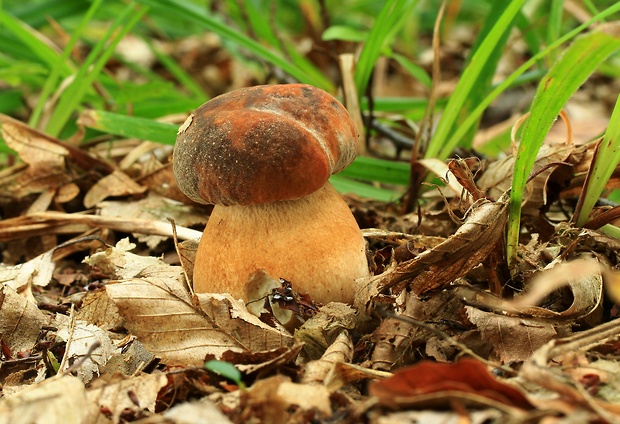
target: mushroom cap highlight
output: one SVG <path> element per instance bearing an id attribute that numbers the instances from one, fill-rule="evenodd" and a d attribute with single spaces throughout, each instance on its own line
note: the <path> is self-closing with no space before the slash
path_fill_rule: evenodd
<path id="1" fill-rule="evenodd" d="M 240 89 L 214 98 L 199 107 L 179 129 L 173 156 L 173 171 L 179 187 L 190 199 L 203 204 L 239 205 L 256 205 L 301 198 L 321 188 L 332 174 L 339 172 L 351 163 L 357 155 L 358 133 L 352 120 L 343 105 L 335 98 L 321 89 L 306 84 L 285 84 L 281 85 L 266 85 Z"/>

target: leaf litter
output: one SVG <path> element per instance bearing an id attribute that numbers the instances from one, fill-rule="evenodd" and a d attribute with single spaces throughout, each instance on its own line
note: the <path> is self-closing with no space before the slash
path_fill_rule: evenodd
<path id="1" fill-rule="evenodd" d="M 540 171 L 528 184 L 523 212 L 524 229 L 516 268 L 508 269 L 502 260 L 508 205 L 506 194 L 511 177 L 513 157 L 493 162 L 463 159 L 447 164 L 427 159 L 421 164 L 446 182 L 448 189 L 428 191 L 423 209 L 403 215 L 396 206 L 346 196 L 367 238 L 374 276 L 355 287 L 356 305 L 333 303 L 318 306 L 301 292 L 290 305 L 273 296 L 283 285 L 278 276 L 254 275 L 255 301 L 248 305 L 226 294 L 194 294 L 190 286 L 196 241 L 210 211 L 191 203 L 172 183 L 167 151 L 147 142 L 126 140 L 104 161 L 100 146 L 81 147 L 47 136 L 10 117 L 0 116 L 3 136 L 24 161 L 1 173 L 4 218 L 0 225 L 6 265 L 0 266 L 1 423 L 40 422 L 262 422 L 285 423 L 332 422 L 435 422 L 467 416 L 471 422 L 619 422 L 620 414 L 619 318 L 618 241 L 594 230 L 570 227 L 566 213 L 592 157 L 593 145 L 549 144 L 540 151 L 535 166 Z M 230 362 L 241 372 L 243 385 L 202 367 L 211 358 Z"/>

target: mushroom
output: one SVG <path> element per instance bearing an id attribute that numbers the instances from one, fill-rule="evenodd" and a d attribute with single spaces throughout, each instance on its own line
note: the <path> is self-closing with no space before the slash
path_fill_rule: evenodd
<path id="1" fill-rule="evenodd" d="M 302 84 L 287 84 L 244 88 L 216 97 L 199 107 L 179 129 L 173 156 L 174 175 L 181 190 L 191 199 L 199 203 L 215 205 L 199 243 L 193 271 L 194 292 L 225 292 L 248 301 L 244 288 L 253 273 L 262 269 L 273 277 L 286 279 L 298 293 L 307 293 L 316 301 L 323 303 L 334 301 L 352 303 L 355 290 L 355 280 L 369 276 L 365 241 L 349 208 L 328 180 L 331 175 L 340 171 L 351 163 L 357 154 L 357 131 L 345 108 L 334 97 L 315 87 Z"/>

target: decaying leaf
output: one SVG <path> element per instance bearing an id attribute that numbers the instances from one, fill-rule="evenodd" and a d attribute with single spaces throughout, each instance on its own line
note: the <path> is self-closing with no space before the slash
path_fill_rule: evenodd
<path id="1" fill-rule="evenodd" d="M 56 314 L 55 324 L 58 329 L 56 336 L 58 340 L 66 342 L 65 357 L 63 358 L 61 371 L 65 371 L 78 360 L 80 364 L 76 371 L 78 377 L 82 382 L 87 383 L 91 381 L 94 376 L 100 375 L 100 371 L 105 365 L 114 352 L 115 348 L 112 342 L 106 332 L 98 327 L 81 321 L 74 321 L 64 315 Z"/>
<path id="2" fill-rule="evenodd" d="M 296 422 L 307 422 L 314 419 L 318 420 L 328 418 L 333 414 L 330 399 L 330 391 L 322 385 L 310 384 L 299 384 L 291 382 L 289 378 L 282 376 L 275 376 L 270 378 L 259 380 L 248 390 L 242 395 L 242 404 L 244 408 L 240 411 L 238 422 L 245 422 L 252 417 L 259 417 L 262 423 L 284 424 Z"/>
<path id="3" fill-rule="evenodd" d="M 12 352 L 16 352 L 27 351 L 33 348 L 38 338 L 43 325 L 48 321 L 44 314 L 35 305 L 16 293 L 10 286 L 6 285 L 0 287 L 0 333 L 2 340 Z"/>
<path id="4" fill-rule="evenodd" d="M 59 378 L 53 378 L 28 387 L 12 396 L 0 399 L 0 424 L 79 424 L 92 421 L 87 421 L 87 417 L 98 413 L 99 407 L 87 399 L 86 391 L 82 382 L 76 377 L 66 375 Z"/>
<path id="5" fill-rule="evenodd" d="M 125 411 L 134 411 L 139 412 L 145 409 L 151 411 L 155 411 L 155 403 L 160 389 L 166 385 L 168 380 L 165 374 L 156 374 L 127 377 L 120 374 L 116 374 L 103 377 L 96 380 L 88 390 L 86 395 L 88 400 L 94 404 L 106 409 L 112 415 L 112 422 L 119 422 L 120 415 Z M 95 418 L 91 415 L 90 419 Z"/>
<path id="6" fill-rule="evenodd" d="M 304 368 L 304 374 L 301 380 L 302 383 L 321 383 L 333 390 L 341 386 L 343 383 L 339 378 L 337 374 L 336 367 L 338 364 L 350 362 L 353 358 L 354 346 L 348 331 L 343 330 L 332 344 L 328 348 L 320 359 L 312 361 L 306 364 Z"/>
<path id="7" fill-rule="evenodd" d="M 513 361 L 523 361 L 529 358 L 533 352 L 549 341 L 557 337 L 558 332 L 551 323 L 533 319 L 506 316 L 483 311 L 469 306 L 466 309 L 468 318 L 480 331 L 482 338 L 492 347 L 495 354 L 504 364 Z"/>
<path id="8" fill-rule="evenodd" d="M 46 286 L 51 281 L 55 266 L 52 257 L 55 249 L 52 249 L 24 263 L 13 266 L 7 266 L 0 263 L 0 278 L 1 284 L 10 287 L 23 296 L 32 303 L 37 304 L 32 294 L 31 286 L 34 285 L 42 287 Z"/>
<path id="9" fill-rule="evenodd" d="M 91 208 L 104 199 L 115 196 L 123 196 L 141 194 L 145 192 L 147 188 L 137 183 L 123 172 L 120 170 L 115 170 L 114 172 L 102 178 L 95 184 L 94 184 L 86 194 L 83 201 L 86 208 Z"/>
<path id="10" fill-rule="evenodd" d="M 508 201 L 503 198 L 496 202 L 484 200 L 475 203 L 470 211 L 466 220 L 456 233 L 432 249 L 424 252 L 415 258 L 401 263 L 392 269 L 376 277 L 369 284 L 377 286 L 377 291 L 382 292 L 390 288 L 396 288 L 398 293 L 402 288 L 402 284 L 406 283 L 413 293 L 420 295 L 443 287 L 447 284 L 464 275 L 487 258 L 503 235 L 508 211 Z"/>
<path id="11" fill-rule="evenodd" d="M 392 377 L 372 382 L 369 388 L 370 393 L 378 398 L 380 404 L 389 407 L 402 407 L 415 404 L 440 405 L 448 406 L 453 399 L 460 399 L 474 403 L 497 402 L 526 410 L 533 409 L 531 402 L 516 388 L 496 380 L 482 363 L 476 360 L 465 358 L 456 363 L 440 363 L 428 361 L 423 361 L 413 366 L 397 370 Z"/>

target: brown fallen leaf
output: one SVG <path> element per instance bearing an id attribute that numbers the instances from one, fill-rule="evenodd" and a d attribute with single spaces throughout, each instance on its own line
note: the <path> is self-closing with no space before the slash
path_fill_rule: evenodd
<path id="1" fill-rule="evenodd" d="M 65 375 L 57 378 L 51 378 L 40 383 L 31 385 L 11 396 L 0 399 L 0 424 L 39 424 L 62 423 L 74 423 L 95 422 L 87 419 L 99 413 L 99 406 L 88 400 L 83 383 L 76 377 Z"/>
<path id="2" fill-rule="evenodd" d="M 101 201 L 109 197 L 134 195 L 144 193 L 148 188 L 137 183 L 121 170 L 114 170 L 112 173 L 98 180 L 88 191 L 85 195 L 83 202 L 85 207 L 90 209 L 96 205 Z"/>
<path id="3" fill-rule="evenodd" d="M 491 346 L 497 358 L 503 363 L 508 363 L 512 361 L 525 361 L 539 348 L 549 341 L 557 337 L 558 332 L 555 326 L 551 323 L 540 320 L 516 317 L 511 317 L 484 311 L 468 306 L 466 310 L 468 319 L 479 329 L 482 339 Z"/>
<path id="4" fill-rule="evenodd" d="M 333 414 L 330 399 L 330 391 L 322 385 L 293 383 L 289 378 L 280 375 L 258 381 L 242 394 L 241 408 L 234 422 L 248 422 L 252 419 L 257 419 L 263 423 L 282 424 L 307 422 L 329 418 Z"/>
<path id="5" fill-rule="evenodd" d="M 5 285 L 0 288 L 0 335 L 2 342 L 6 344 L 12 353 L 24 351 L 28 351 L 34 347 L 42 328 L 48 321 L 45 315 L 38 309 L 36 305 L 18 294 L 9 285 Z"/>
<path id="6" fill-rule="evenodd" d="M 343 330 L 332 344 L 328 348 L 320 359 L 308 362 L 304 368 L 304 373 L 301 379 L 301 383 L 320 383 L 333 390 L 337 389 L 345 383 L 337 374 L 336 368 L 338 364 L 350 362 L 353 358 L 354 346 L 348 331 Z"/>
<path id="7" fill-rule="evenodd" d="M 86 394 L 88 400 L 93 404 L 98 405 L 100 409 L 106 409 L 111 416 L 113 422 L 120 422 L 119 419 L 122 413 L 129 411 L 140 412 L 144 410 L 155 411 L 155 405 L 159 391 L 167 384 L 168 380 L 165 374 L 153 374 L 128 377 L 120 374 L 115 374 L 102 377 L 94 381 Z M 100 413 L 95 414 L 91 414 L 88 421 L 83 422 L 95 422 Z"/>
<path id="8" fill-rule="evenodd" d="M 514 387 L 496 380 L 482 363 L 476 360 L 465 358 L 456 363 L 440 363 L 428 361 L 423 361 L 413 366 L 400 369 L 389 378 L 372 382 L 369 388 L 370 394 L 378 398 L 379 404 L 393 408 L 405 407 L 416 402 L 417 398 L 426 395 L 433 395 L 431 399 L 444 405 L 449 405 L 451 399 L 460 399 L 464 401 L 480 402 L 486 400 L 526 410 L 532 409 L 533 406 L 523 393 Z M 430 397 L 426 396 L 425 399 L 431 401 Z"/>
<path id="9" fill-rule="evenodd" d="M 380 293 L 392 288 L 398 293 L 404 288 L 404 283 L 414 293 L 418 295 L 442 288 L 449 283 L 464 275 L 487 258 L 502 238 L 507 217 L 508 203 L 505 195 L 498 202 L 483 200 L 474 203 L 465 221 L 455 234 L 432 249 L 422 253 L 415 258 L 398 264 L 393 268 L 371 280 L 370 284 L 376 286 L 376 291 Z"/>
<path id="10" fill-rule="evenodd" d="M 158 258 L 138 256 L 127 251 L 134 246 L 125 240 L 103 252 L 96 253 L 85 261 L 91 265 L 99 267 L 101 271 L 120 280 L 105 286 L 110 299 L 115 303 L 125 320 L 127 329 L 141 341 L 148 351 L 164 360 L 167 364 L 202 365 L 206 354 L 219 359 L 225 351 L 248 352 L 266 351 L 292 345 L 293 336 L 268 326 L 247 311 L 244 304 L 225 294 L 201 294 L 195 297 L 190 294 L 181 267 L 168 265 Z"/>

